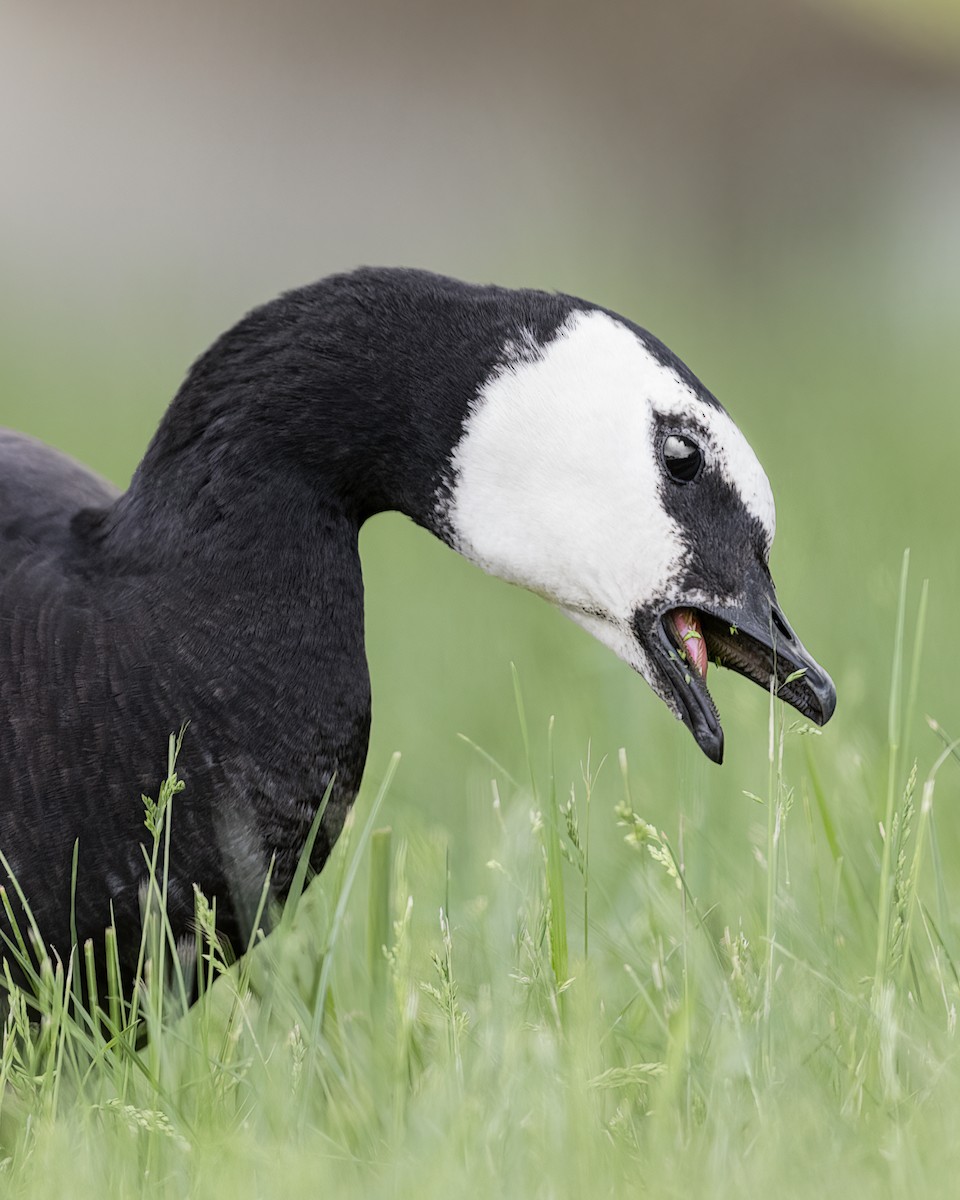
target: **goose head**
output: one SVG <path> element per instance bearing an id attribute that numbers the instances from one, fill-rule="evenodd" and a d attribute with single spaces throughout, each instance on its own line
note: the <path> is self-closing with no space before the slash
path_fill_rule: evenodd
<path id="1" fill-rule="evenodd" d="M 837 700 L 832 680 L 803 647 L 780 608 L 767 563 L 775 531 L 775 506 L 769 482 L 747 440 L 720 404 L 678 359 L 648 333 L 613 313 L 586 307 L 573 310 L 553 336 L 541 343 L 526 334 L 506 345 L 500 366 L 483 382 L 466 416 L 439 502 L 448 541 L 482 569 L 544 596 L 639 672 L 715 763 L 723 760 L 723 732 L 706 680 L 710 660 L 733 669 L 774 692 L 818 725 L 828 721 Z"/>

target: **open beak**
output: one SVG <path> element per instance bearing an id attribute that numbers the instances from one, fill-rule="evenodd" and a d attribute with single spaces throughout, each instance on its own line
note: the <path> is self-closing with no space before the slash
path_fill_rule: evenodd
<path id="1" fill-rule="evenodd" d="M 775 688 L 775 694 L 819 726 L 828 722 L 836 707 L 836 692 L 832 680 L 801 644 L 780 609 L 768 576 L 760 586 L 749 589 L 744 600 L 736 605 L 703 607 L 678 603 L 646 619 L 640 629 L 639 613 L 634 631 L 647 650 L 677 712 L 709 759 L 720 764 L 723 756 L 723 734 L 717 710 L 706 686 L 707 665 L 710 661 L 738 672 L 766 689 Z"/>

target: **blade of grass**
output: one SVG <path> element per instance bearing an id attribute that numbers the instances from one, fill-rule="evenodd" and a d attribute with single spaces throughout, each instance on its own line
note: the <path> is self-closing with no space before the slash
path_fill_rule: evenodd
<path id="1" fill-rule="evenodd" d="M 313 1016 L 312 1043 L 317 1044 L 322 1030 L 334 950 L 340 933 L 347 904 L 366 846 L 370 838 L 378 816 L 395 774 L 401 757 L 399 752 L 394 752 L 391 758 L 346 872 L 339 894 L 324 949 Z"/>
<path id="2" fill-rule="evenodd" d="M 548 787 L 545 849 L 546 853 L 546 880 L 549 909 L 549 925 L 551 960 L 557 992 L 557 998 L 561 1019 L 565 1016 L 565 1003 L 563 991 L 569 980 L 569 952 L 567 934 L 560 828 L 561 817 L 557 796 L 553 746 L 554 718 L 550 717 L 548 728 L 548 752 L 550 765 Z"/>
<path id="3" fill-rule="evenodd" d="M 370 1005 L 375 1028 L 379 1028 L 385 1010 L 387 973 L 387 955 L 391 940 L 391 917 L 390 908 L 391 896 L 392 830 L 387 827 L 372 831 L 370 845 L 370 869 L 367 932 L 367 961 L 371 984 Z"/>
<path id="4" fill-rule="evenodd" d="M 892 832 L 899 765 L 899 752 L 901 732 L 901 699 L 906 601 L 910 554 L 908 548 L 903 554 L 893 653 L 893 662 L 888 713 L 888 767 L 878 903 L 878 924 L 874 976 L 872 993 L 875 1009 L 879 1011 L 880 994 L 885 978 L 888 956 L 893 884 Z"/>

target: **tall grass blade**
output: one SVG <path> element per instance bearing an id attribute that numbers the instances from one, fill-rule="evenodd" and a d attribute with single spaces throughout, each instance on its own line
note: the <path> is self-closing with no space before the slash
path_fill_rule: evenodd
<path id="1" fill-rule="evenodd" d="M 280 928 L 287 929 L 292 924 L 306 881 L 312 853 L 332 792 L 336 776 L 332 776 L 327 785 L 311 824 L 306 840 L 299 856 L 280 920 Z"/>
<path id="2" fill-rule="evenodd" d="M 392 884 L 391 874 L 392 852 L 392 830 L 387 827 L 372 831 L 370 842 L 370 868 L 367 931 L 367 959 L 371 990 L 371 1012 L 375 1025 L 382 1021 L 386 1003 L 387 959 L 392 939 L 391 907 Z"/>
<path id="3" fill-rule="evenodd" d="M 322 1031 L 334 951 L 341 929 L 349 897 L 366 847 L 374 829 L 380 810 L 388 792 L 400 761 L 400 752 L 394 752 L 370 810 L 361 835 L 355 847 L 341 887 L 325 944 L 314 1009 L 311 1039 L 314 1044 L 318 1042 Z"/>
<path id="4" fill-rule="evenodd" d="M 553 746 L 554 720 L 551 716 L 548 728 L 548 747 L 550 767 L 545 828 L 546 881 L 549 910 L 549 929 L 551 960 L 557 991 L 559 1008 L 562 1017 L 565 1003 L 563 991 L 569 980 L 569 950 L 568 946 L 563 871 L 563 858 L 561 848 L 561 816 L 557 793 Z"/>
<path id="5" fill-rule="evenodd" d="M 888 710 L 888 770 L 878 900 L 878 921 L 873 989 L 874 1011 L 879 1011 L 881 991 L 886 976 L 893 900 L 893 856 L 892 835 L 899 766 L 899 752 L 901 733 L 901 696 L 904 650 L 904 635 L 910 550 L 906 549 L 902 560 L 893 654 L 893 663 Z"/>

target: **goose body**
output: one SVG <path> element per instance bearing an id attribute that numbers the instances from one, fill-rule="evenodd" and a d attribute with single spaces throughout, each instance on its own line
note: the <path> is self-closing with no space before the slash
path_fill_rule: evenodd
<path id="1" fill-rule="evenodd" d="M 176 930 L 191 929 L 195 883 L 216 900 L 221 932 L 242 946 L 271 859 L 274 887 L 283 896 L 324 791 L 334 782 L 311 862 L 322 866 L 360 784 L 371 722 L 357 534 L 367 516 L 398 509 L 488 571 L 545 595 L 638 670 L 716 761 L 723 737 L 704 680 L 705 652 L 766 685 L 775 671 L 784 697 L 817 722 L 828 720 L 835 702 L 832 684 L 795 638 L 777 606 L 766 562 L 775 525 L 770 485 L 743 436 L 715 399 L 667 348 L 626 319 L 569 296 L 475 286 L 418 271 L 365 269 L 290 292 L 246 316 L 194 363 L 123 495 L 66 456 L 23 435 L 0 430 L 0 844 L 49 946 L 66 959 L 71 947 L 71 871 L 75 843 L 79 846 L 74 920 L 81 943 L 115 923 L 123 966 L 131 971 L 139 940 L 140 896 L 145 878 L 141 792 L 154 793 L 167 734 L 190 721 L 178 769 L 188 788 L 174 821 L 169 908 Z"/>

